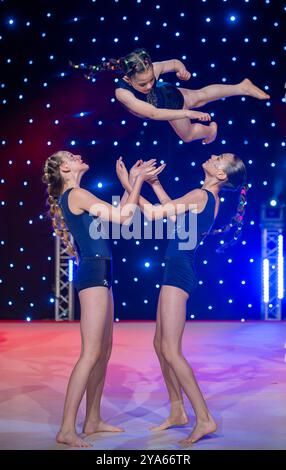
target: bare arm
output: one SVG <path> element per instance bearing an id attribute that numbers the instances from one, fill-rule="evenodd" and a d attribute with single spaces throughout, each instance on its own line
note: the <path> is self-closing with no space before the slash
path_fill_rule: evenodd
<path id="1" fill-rule="evenodd" d="M 125 190 L 123 195 L 121 199 L 120 200 L 120 206 L 123 207 L 127 202 L 129 195 L 129 193 Z"/>
<path id="2" fill-rule="evenodd" d="M 191 191 L 183 196 L 174 200 L 171 200 L 163 204 L 159 205 L 153 205 L 147 200 L 141 196 L 139 198 L 139 205 L 141 210 L 148 219 L 152 220 L 156 220 L 164 217 L 168 217 L 181 214 L 194 208 L 198 205 L 206 201 L 207 196 L 204 190 L 196 189 Z M 125 189 L 129 192 L 133 189 L 129 182 L 125 184 Z"/>
<path id="3" fill-rule="evenodd" d="M 155 177 L 147 179 L 148 184 L 151 186 L 158 198 L 161 204 L 163 204 L 171 200 L 171 199 L 166 192 L 160 182 L 157 175 Z M 128 181 L 132 187 L 135 181 L 135 180 L 139 173 L 142 166 L 146 166 L 156 162 L 156 159 L 150 159 L 149 161 L 145 162 L 141 159 L 140 159 L 133 165 L 128 176 Z M 123 187 L 127 178 L 119 178 L 122 183 Z"/>
<path id="4" fill-rule="evenodd" d="M 164 204 L 172 200 L 165 191 L 158 178 L 158 176 L 151 179 L 147 179 L 148 184 L 150 185 L 157 196 L 161 204 Z M 156 161 L 156 159 L 152 159 L 144 163 L 142 159 L 136 162 L 131 169 L 129 174 L 128 181 L 132 187 L 133 186 L 137 175 L 139 170 L 140 172 L 140 167 L 150 164 Z M 176 215 L 170 217 L 170 219 L 175 222 L 176 220 Z M 124 187 L 125 179 L 121 178 L 121 181 Z M 126 189 L 124 194 L 127 192 Z M 141 199 L 144 200 L 144 198 Z"/>
<path id="5" fill-rule="evenodd" d="M 164 189 L 159 180 L 157 180 L 152 183 L 150 183 L 151 186 L 161 204 L 164 204 L 170 201 L 171 201 L 171 199 Z"/>
<path id="6" fill-rule="evenodd" d="M 130 91 L 118 88 L 115 93 L 116 97 L 127 109 L 138 117 L 147 118 L 155 120 L 174 120 L 181 119 L 192 116 L 188 116 L 192 112 L 186 109 L 176 110 L 156 108 L 156 107 L 139 99 L 136 98 Z"/>
<path id="7" fill-rule="evenodd" d="M 197 119 L 201 121 L 207 121 L 211 120 L 210 116 L 209 114 L 198 111 L 186 109 L 181 109 L 177 110 L 169 109 L 158 108 L 146 102 L 136 98 L 130 91 L 123 89 L 117 88 L 115 94 L 118 100 L 133 114 L 137 116 L 142 118 L 146 118 L 156 120 L 169 121 L 181 119 L 186 118 L 193 119 Z"/>
<path id="8" fill-rule="evenodd" d="M 157 178 L 154 182 L 150 182 L 148 181 L 150 185 L 155 193 L 158 199 L 162 205 L 167 203 L 171 201 L 171 199 L 169 195 L 166 192 L 160 182 Z M 174 223 L 176 220 L 176 215 L 174 215 L 169 217 Z"/>
<path id="9" fill-rule="evenodd" d="M 167 73 L 172 72 L 178 72 L 182 67 L 185 68 L 184 64 L 179 60 L 175 59 L 171 59 L 169 60 L 157 62 L 153 62 L 154 72 L 156 76 L 161 76 L 159 75 Z"/>
<path id="10" fill-rule="evenodd" d="M 171 72 L 176 72 L 177 77 L 180 79 L 185 80 L 189 80 L 191 76 L 191 73 L 187 70 L 185 66 L 180 60 L 176 59 L 171 59 L 171 60 L 156 62 L 153 63 L 154 71 L 154 73 L 157 78 L 162 74 L 168 73 Z"/>
<path id="11" fill-rule="evenodd" d="M 86 211 L 95 216 L 102 218 L 103 220 L 122 224 L 125 223 L 129 223 L 135 212 L 138 202 L 140 191 L 143 183 L 143 179 L 138 177 L 135 182 L 134 186 L 132 187 L 124 206 L 116 207 L 98 198 L 88 191 L 81 188 L 74 188 L 70 195 L 72 206 L 78 210 Z M 129 207 L 126 207 L 127 203 Z"/>

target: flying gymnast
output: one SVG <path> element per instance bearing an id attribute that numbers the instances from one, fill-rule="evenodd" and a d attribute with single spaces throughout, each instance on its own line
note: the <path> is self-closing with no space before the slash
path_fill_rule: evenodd
<path id="1" fill-rule="evenodd" d="M 100 406 L 108 362 L 111 354 L 112 346 L 113 316 L 114 310 L 112 288 L 112 256 L 110 240 L 105 237 L 90 237 L 90 227 L 92 222 L 91 215 L 95 217 L 95 221 L 105 220 L 120 223 L 128 223 L 132 218 L 136 208 L 142 184 L 148 175 L 156 175 L 163 169 L 164 165 L 155 169 L 153 162 L 137 173 L 137 177 L 131 193 L 122 200 L 119 207 L 115 207 L 98 198 L 88 191 L 80 187 L 81 178 L 88 171 L 89 167 L 82 159 L 80 155 L 75 155 L 67 151 L 59 151 L 49 157 L 45 162 L 44 169 L 43 182 L 47 185 L 49 213 L 56 235 L 61 238 L 69 254 L 78 260 L 79 264 L 74 277 L 74 285 L 79 294 L 81 318 L 80 325 L 82 343 L 81 354 L 70 376 L 65 401 L 62 423 L 56 438 L 57 442 L 74 447 L 92 447 L 79 436 L 76 429 L 76 418 L 81 401 L 86 390 L 86 414 L 82 432 L 87 435 L 97 432 L 122 432 L 121 428 L 110 425 L 102 420 Z M 121 163 L 121 158 L 115 163 L 118 167 Z M 76 243 L 71 242 L 70 233 L 73 237 Z"/>
<path id="2" fill-rule="evenodd" d="M 191 78 L 191 74 L 180 60 L 175 59 L 153 62 L 146 49 L 140 48 L 118 59 L 112 59 L 97 65 L 79 64 L 69 63 L 74 69 L 82 69 L 86 72 L 85 76 L 89 79 L 101 71 L 108 70 L 119 72 L 122 76 L 118 81 L 115 92 L 116 99 L 131 113 L 141 118 L 155 120 L 168 121 L 178 136 L 185 142 L 189 142 L 202 139 L 202 144 L 209 144 L 215 140 L 217 133 L 217 124 L 213 121 L 206 125 L 199 123 L 192 123 L 193 119 L 205 122 L 210 121 L 212 117 L 207 113 L 193 110 L 193 108 L 199 108 L 210 102 L 226 97 L 246 95 L 262 100 L 269 99 L 269 95 L 254 85 L 247 77 L 239 83 L 234 85 L 214 84 L 198 89 L 192 89 L 177 87 L 167 82 L 159 82 L 159 77 L 166 73 L 175 72 L 178 79 L 186 81 Z"/>
<path id="3" fill-rule="evenodd" d="M 185 326 L 187 300 L 193 293 L 198 283 L 195 268 L 195 253 L 200 243 L 207 235 L 227 232 L 234 228 L 233 238 L 223 245 L 225 249 L 236 242 L 240 235 L 244 220 L 246 200 L 246 193 L 248 189 L 246 170 L 243 161 L 235 155 L 230 153 L 225 153 L 221 155 L 214 155 L 202 164 L 205 175 L 205 180 L 201 188 L 194 189 L 178 199 L 172 200 L 164 190 L 157 177 L 150 177 L 149 182 L 152 186 L 161 204 L 154 206 L 140 195 L 139 204 L 140 208 L 147 218 L 152 220 L 167 217 L 173 218 L 183 217 L 183 224 L 176 223 L 175 236 L 169 240 L 165 258 L 165 265 L 163 279 L 158 301 L 157 312 L 156 331 L 154 339 L 154 347 L 159 360 L 170 401 L 170 415 L 161 425 L 153 427 L 152 431 L 161 431 L 177 425 L 184 425 L 188 423 L 188 418 L 184 405 L 182 391 L 184 391 L 194 410 L 196 421 L 194 428 L 189 437 L 179 442 L 184 446 L 189 446 L 204 436 L 216 431 L 217 425 L 207 406 L 192 369 L 185 358 L 182 351 L 182 338 Z M 218 213 L 220 201 L 218 193 L 222 190 L 239 191 L 239 202 L 236 213 L 226 225 L 219 229 L 210 230 Z M 193 249 L 181 249 L 180 244 L 184 238 L 189 210 L 193 210 L 197 215 L 197 240 Z M 129 176 L 122 160 L 117 168 L 117 174 L 128 195 L 130 193 L 140 167 L 146 164 L 139 160 L 131 169 Z M 184 232 L 180 232 L 182 225 Z"/>

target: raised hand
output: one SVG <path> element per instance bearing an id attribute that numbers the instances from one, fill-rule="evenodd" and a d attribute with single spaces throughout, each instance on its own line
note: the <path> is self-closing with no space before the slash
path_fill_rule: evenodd
<path id="1" fill-rule="evenodd" d="M 148 181 L 151 179 L 156 178 L 158 174 L 162 172 L 166 166 L 166 164 L 165 163 L 156 168 L 155 163 L 147 166 L 140 166 L 140 172 L 138 176 L 139 177 L 143 179 L 144 181 Z"/>
<path id="2" fill-rule="evenodd" d="M 131 168 L 129 172 L 130 179 L 134 181 L 138 175 L 139 173 L 139 167 L 143 164 L 143 160 L 140 159 L 136 161 L 136 162 Z"/>
<path id="3" fill-rule="evenodd" d="M 123 160 L 123 158 L 121 155 L 118 160 L 116 162 L 116 172 L 119 179 L 123 186 L 125 187 L 126 183 L 128 183 L 129 177 L 129 175 Z"/>
<path id="4" fill-rule="evenodd" d="M 156 163 L 156 159 L 151 159 L 145 162 L 141 159 L 139 159 L 132 167 L 130 170 L 130 179 L 134 181 L 139 174 L 140 172 L 140 168 L 141 166 L 145 167 L 153 164 Z"/>

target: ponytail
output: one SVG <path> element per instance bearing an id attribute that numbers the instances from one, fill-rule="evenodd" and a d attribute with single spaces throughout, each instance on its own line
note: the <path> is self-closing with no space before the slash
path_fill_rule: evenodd
<path id="1" fill-rule="evenodd" d="M 131 78 L 135 73 L 139 73 L 145 71 L 152 66 L 152 61 L 150 56 L 145 49 L 141 48 L 142 49 L 137 49 L 129 54 L 118 59 L 111 58 L 106 62 L 102 62 L 97 65 L 88 64 L 84 63 L 76 64 L 69 60 L 69 65 L 74 69 L 79 69 L 85 71 L 85 77 L 89 80 L 95 78 L 96 74 L 102 71 L 113 71 L 118 72 Z"/>
<path id="2" fill-rule="evenodd" d="M 231 239 L 223 244 L 218 248 L 216 250 L 217 253 L 222 253 L 228 248 L 236 243 L 241 235 L 244 222 L 245 208 L 247 201 L 246 194 L 249 188 L 249 184 L 245 183 L 241 187 L 239 197 L 236 213 L 231 219 L 229 223 L 224 225 L 219 229 L 215 229 L 208 233 L 210 235 L 216 235 L 229 232 L 230 230 L 234 229 L 233 235 Z"/>
<path id="3" fill-rule="evenodd" d="M 69 65 L 74 69 L 78 69 L 82 70 L 86 72 L 84 76 L 89 80 L 95 78 L 95 77 L 98 72 L 105 71 L 118 71 L 123 73 L 124 69 L 120 59 L 116 60 L 117 59 L 109 59 L 109 61 L 100 63 L 101 64 L 95 65 L 87 64 L 83 63 L 79 64 L 76 64 L 71 61 L 69 61 Z"/>

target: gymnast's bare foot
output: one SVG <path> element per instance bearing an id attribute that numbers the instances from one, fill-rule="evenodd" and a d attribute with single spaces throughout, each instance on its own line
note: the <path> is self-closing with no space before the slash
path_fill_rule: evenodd
<path id="1" fill-rule="evenodd" d="M 183 415 L 181 416 L 171 416 L 164 421 L 161 425 L 152 427 L 151 426 L 150 430 L 155 432 L 156 431 L 160 431 L 165 430 L 173 426 L 178 426 L 185 425 L 188 423 L 188 419 L 187 415 Z"/>
<path id="2" fill-rule="evenodd" d="M 101 420 L 100 421 L 94 422 L 86 422 L 84 425 L 83 429 L 83 433 L 87 435 L 93 434 L 99 432 L 124 432 L 124 429 L 114 426 L 111 425 Z"/>
<path id="3" fill-rule="evenodd" d="M 88 448 L 93 447 L 88 443 L 78 436 L 75 431 L 69 431 L 63 432 L 65 431 L 61 431 L 57 434 L 56 441 L 59 443 L 68 445 L 72 447 Z"/>
<path id="4" fill-rule="evenodd" d="M 150 428 L 151 431 L 160 431 L 165 430 L 173 426 L 181 426 L 187 424 L 189 420 L 185 410 L 184 405 L 182 401 L 178 401 L 174 402 L 174 400 L 171 404 L 171 408 L 170 415 L 161 425 L 157 425 Z"/>
<path id="5" fill-rule="evenodd" d="M 207 144 L 211 143 L 216 139 L 217 133 L 217 125 L 213 120 L 208 127 L 209 131 L 209 135 L 202 141 L 203 144 Z"/>
<path id="6" fill-rule="evenodd" d="M 255 98 L 263 100 L 265 99 L 269 99 L 270 97 L 270 95 L 269 95 L 259 88 L 253 84 L 250 80 L 246 78 L 240 84 L 242 91 L 243 94 L 254 97 Z"/>
<path id="7" fill-rule="evenodd" d="M 190 436 L 186 439 L 180 441 L 178 442 L 184 446 L 187 446 L 192 444 L 196 442 L 204 436 L 212 433 L 216 431 L 217 429 L 217 425 L 211 416 L 208 417 L 210 418 L 206 421 L 201 421 L 197 422 Z"/>

